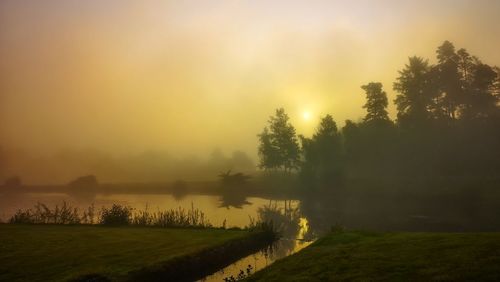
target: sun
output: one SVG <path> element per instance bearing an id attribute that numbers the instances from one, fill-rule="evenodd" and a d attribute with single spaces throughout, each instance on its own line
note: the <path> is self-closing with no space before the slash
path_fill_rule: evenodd
<path id="1" fill-rule="evenodd" d="M 308 111 L 304 111 L 302 114 L 302 116 L 305 121 L 309 121 L 311 118 L 311 113 Z"/>

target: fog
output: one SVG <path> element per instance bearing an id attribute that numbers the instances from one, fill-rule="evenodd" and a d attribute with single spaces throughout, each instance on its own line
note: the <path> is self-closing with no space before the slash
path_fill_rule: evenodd
<path id="1" fill-rule="evenodd" d="M 206 179 L 223 169 L 251 170 L 250 159 L 239 165 L 233 163 L 210 166 L 211 154 L 217 147 L 230 160 L 234 151 L 244 152 L 256 163 L 257 135 L 276 108 L 284 106 L 299 134 L 312 135 L 321 116 L 331 114 L 341 125 L 345 119 L 359 120 L 363 115 L 364 91 L 359 87 L 370 81 L 382 81 L 391 101 L 396 97 L 391 86 L 409 54 L 435 58 L 435 48 L 444 40 L 450 40 L 493 65 L 499 65 L 500 1 L 272 1 L 91 1 L 8 1 L 0 1 L 0 144 L 2 151 L 0 162 L 0 178 L 18 174 L 27 183 L 65 183 L 82 174 L 95 174 L 104 181 L 162 181 L 179 178 Z M 389 113 L 394 118 L 395 109 L 390 102 Z M 302 118 L 306 111 L 312 118 Z"/>

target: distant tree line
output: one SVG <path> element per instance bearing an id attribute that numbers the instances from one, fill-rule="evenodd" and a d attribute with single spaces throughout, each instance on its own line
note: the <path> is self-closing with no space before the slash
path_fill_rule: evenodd
<path id="1" fill-rule="evenodd" d="M 259 167 L 266 171 L 298 171 L 303 178 L 312 184 L 328 185 L 337 183 L 347 177 L 392 178 L 425 177 L 500 177 L 500 69 L 486 64 L 463 49 L 457 50 L 451 42 L 447 41 L 437 48 L 437 64 L 432 64 L 420 57 L 411 57 L 392 86 L 397 95 L 394 101 L 397 109 L 397 119 L 393 122 L 389 117 L 387 109 L 389 101 L 381 83 L 371 82 L 361 87 L 366 93 L 366 116 L 359 122 L 347 120 L 340 130 L 331 115 L 324 116 L 312 137 L 298 136 L 283 108 L 277 109 L 262 132 L 258 136 L 260 141 L 258 149 L 260 160 Z"/>

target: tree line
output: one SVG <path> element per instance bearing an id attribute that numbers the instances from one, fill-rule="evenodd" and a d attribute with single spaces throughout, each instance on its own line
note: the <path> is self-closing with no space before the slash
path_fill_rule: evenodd
<path id="1" fill-rule="evenodd" d="M 366 95 L 366 102 L 362 107 L 367 111 L 365 116 L 359 123 L 348 119 L 340 130 L 331 114 L 322 117 L 314 134 L 310 137 L 299 136 L 283 108 L 277 109 L 274 115 L 270 117 L 268 124 L 259 135 L 259 167 L 266 171 L 297 171 L 309 184 L 332 185 L 351 177 L 388 178 L 427 177 L 496 177 L 500 175 L 500 69 L 482 62 L 479 58 L 471 55 L 464 49 L 457 50 L 451 42 L 446 41 L 436 49 L 437 62 L 433 65 L 426 59 L 416 56 L 410 57 L 393 85 L 393 89 L 397 94 L 394 103 L 397 109 L 397 117 L 394 121 L 390 119 L 387 109 L 389 100 L 381 82 L 371 82 L 361 86 Z"/>

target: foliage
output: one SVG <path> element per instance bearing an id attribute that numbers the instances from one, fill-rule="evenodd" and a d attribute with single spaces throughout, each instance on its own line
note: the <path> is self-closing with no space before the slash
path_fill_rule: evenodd
<path id="1" fill-rule="evenodd" d="M 268 122 L 269 128 L 265 127 L 262 133 L 259 135 L 260 143 L 258 151 L 259 152 L 260 162 L 259 167 L 265 170 L 270 170 L 283 169 L 286 173 L 297 168 L 299 163 L 300 151 L 298 140 L 295 129 L 289 121 L 289 118 L 282 107 L 276 110 L 275 116 L 271 116 Z"/>
<path id="2" fill-rule="evenodd" d="M 10 218 L 9 222 L 19 224 L 79 224 L 83 222 L 88 219 L 87 215 L 83 220 L 80 216 L 77 208 L 72 207 L 64 201 L 61 207 L 57 205 L 52 209 L 42 203 L 37 203 L 33 209 L 19 210 Z"/>
<path id="3" fill-rule="evenodd" d="M 299 210 L 297 207 L 293 208 L 289 205 L 287 207 L 287 202 L 286 200 L 284 208 L 280 208 L 277 202 L 271 202 L 267 205 L 258 208 L 258 218 L 256 222 L 252 219 L 250 221 L 250 225 L 254 229 L 256 225 L 260 229 L 265 231 L 272 232 L 280 236 L 288 238 L 295 238 L 299 235 L 298 233 L 300 228 L 299 224 L 300 216 Z"/>
<path id="4" fill-rule="evenodd" d="M 289 160 L 299 168 L 302 185 L 310 191 L 314 188 L 330 189 L 334 192 L 339 190 L 346 179 L 363 178 L 374 180 L 389 179 L 397 181 L 403 179 L 449 178 L 466 176 L 496 178 L 500 172 L 500 130 L 500 69 L 486 64 L 463 49 L 457 49 L 447 40 L 436 49 L 437 62 L 433 64 L 427 59 L 415 56 L 409 58 L 393 85 L 397 95 L 394 101 L 397 111 L 396 122 L 389 120 L 387 95 L 379 82 L 371 82 L 361 87 L 367 95 L 364 107 L 367 111 L 365 118 L 359 122 L 348 120 L 340 131 L 330 114 L 322 118 L 316 132 L 311 137 L 301 136 L 300 161 L 295 158 L 297 150 L 293 149 L 294 154 Z M 276 141 L 276 136 L 282 136 L 292 145 L 295 132 L 283 109 L 278 109 L 259 138 L 260 167 L 266 170 L 274 170 L 291 167 L 283 164 L 283 142 Z"/>
<path id="5" fill-rule="evenodd" d="M 10 218 L 9 222 L 15 224 L 93 224 L 98 223 L 104 225 L 114 226 L 125 225 L 150 226 L 169 228 L 173 227 L 192 228 L 211 228 L 212 224 L 208 220 L 204 213 L 192 205 L 190 209 L 184 209 L 180 207 L 176 209 L 160 210 L 152 212 L 147 208 L 144 210 L 135 210 L 131 207 L 115 204 L 108 208 L 102 207 L 101 211 L 97 214 L 93 204 L 82 212 L 77 208 L 63 202 L 62 206 L 57 205 L 52 209 L 46 205 L 41 203 L 37 203 L 34 208 L 19 210 Z"/>
<path id="6" fill-rule="evenodd" d="M 341 168 L 342 164 L 342 145 L 340 133 L 338 131 L 337 126 L 331 115 L 327 115 L 321 119 L 319 126 L 312 138 L 306 138 L 300 135 L 302 146 L 303 161 L 302 166 L 301 173 L 305 180 L 311 184 L 319 182 L 320 184 L 327 185 L 333 184 L 334 181 L 340 179 Z"/>
<path id="7" fill-rule="evenodd" d="M 370 83 L 361 87 L 366 93 L 366 102 L 363 108 L 367 109 L 367 114 L 363 121 L 367 122 L 373 122 L 388 121 L 389 119 L 387 109 L 388 103 L 387 94 L 382 89 L 382 84 L 377 82 L 370 82 Z"/>
<path id="8" fill-rule="evenodd" d="M 409 125 L 419 125 L 429 119 L 429 110 L 431 102 L 435 95 L 436 94 L 432 86 L 432 77 L 429 72 L 431 68 L 427 60 L 419 57 L 410 57 L 408 63 L 403 70 L 399 71 L 400 76 L 399 76 L 394 84 L 394 90 L 399 93 L 394 101 L 397 107 L 398 113 L 398 122 Z"/>
<path id="9" fill-rule="evenodd" d="M 114 203 L 111 208 L 107 208 L 103 207 L 101 211 L 100 220 L 100 224 L 107 225 L 127 225 L 131 224 L 132 220 L 132 213 L 133 209 L 131 207 L 118 205 Z"/>
<path id="10" fill-rule="evenodd" d="M 141 225 L 148 225 L 162 227 L 185 227 L 204 228 L 208 228 L 213 226 L 211 224 L 208 220 L 203 212 L 196 208 L 192 205 L 191 209 L 187 210 L 181 208 L 162 211 L 158 211 L 154 213 L 148 213 L 147 211 L 143 211 L 132 221 L 136 224 L 140 224 L 141 221 L 138 221 L 135 219 L 146 218 L 148 220 L 145 220 L 146 224 Z"/>
<path id="11" fill-rule="evenodd" d="M 262 133 L 258 135 L 260 143 L 258 149 L 258 154 L 260 159 L 259 168 L 266 170 L 273 170 L 278 169 L 280 165 L 279 162 L 279 152 L 278 148 L 273 145 L 272 136 L 267 127 L 265 127 Z"/>
<path id="12" fill-rule="evenodd" d="M 232 275 L 223 279 L 224 282 L 234 282 L 243 280 L 248 277 L 252 274 L 253 269 L 254 268 L 250 265 L 249 264 L 245 270 L 240 270 L 240 271 L 236 277 L 235 277 Z"/>

